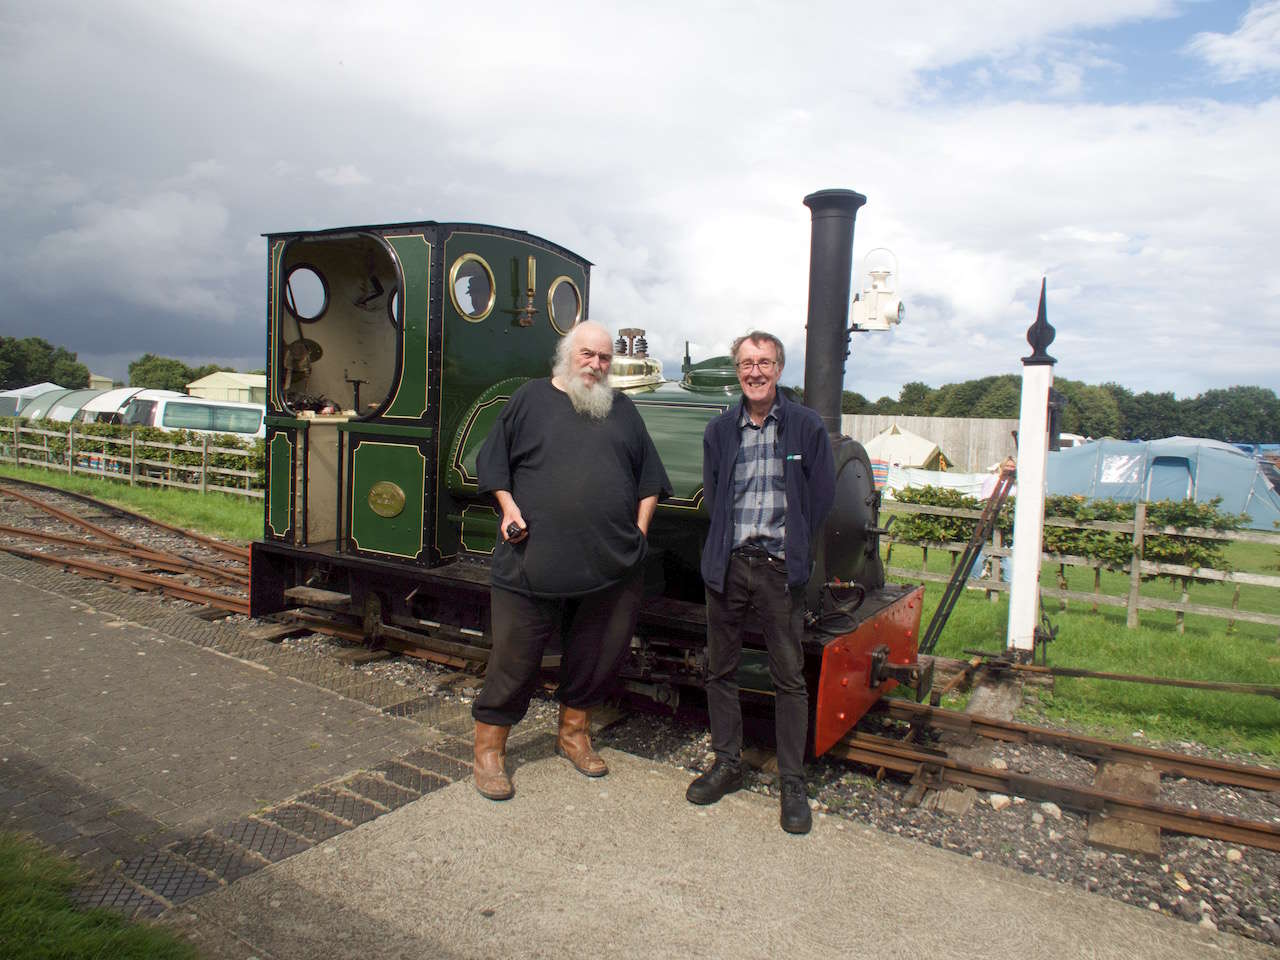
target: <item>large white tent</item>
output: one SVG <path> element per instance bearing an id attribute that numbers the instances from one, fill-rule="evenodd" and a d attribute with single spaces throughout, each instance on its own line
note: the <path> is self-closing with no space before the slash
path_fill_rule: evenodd
<path id="1" fill-rule="evenodd" d="M 871 461 L 875 482 L 878 487 L 883 485 L 890 469 L 895 467 L 931 470 L 944 470 L 949 466 L 949 462 L 936 443 L 924 437 L 902 428 L 895 423 L 868 441 L 864 446 Z"/>

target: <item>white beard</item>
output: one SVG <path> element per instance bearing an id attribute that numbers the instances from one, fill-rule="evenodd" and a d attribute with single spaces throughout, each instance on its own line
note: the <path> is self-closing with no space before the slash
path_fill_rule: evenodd
<path id="1" fill-rule="evenodd" d="M 566 386 L 566 392 L 575 410 L 579 413 L 596 420 L 603 420 L 609 415 L 614 398 L 614 392 L 603 379 L 587 382 L 581 376 L 571 375 L 564 379 Z"/>

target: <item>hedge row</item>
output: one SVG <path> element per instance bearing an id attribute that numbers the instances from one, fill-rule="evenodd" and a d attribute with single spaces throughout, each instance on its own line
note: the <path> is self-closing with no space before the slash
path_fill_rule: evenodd
<path id="1" fill-rule="evenodd" d="M 185 430 L 170 432 L 147 426 L 127 426 L 94 423 L 75 425 L 75 451 L 77 455 L 105 455 L 128 460 L 128 447 L 119 443 L 109 443 L 93 438 L 113 438 L 127 442 L 132 434 L 136 436 L 136 449 L 139 459 L 171 461 L 175 468 L 200 468 L 202 460 L 201 450 L 169 450 L 170 445 L 201 447 L 207 437 L 209 447 L 242 450 L 245 454 L 208 453 L 208 466 L 231 470 L 251 470 L 255 475 L 250 481 L 252 488 L 262 488 L 265 468 L 265 441 L 258 438 L 246 438 L 233 434 L 209 434 Z M 38 428 L 60 432 L 59 436 L 43 437 L 52 460 L 65 462 L 69 423 L 54 421 L 39 421 Z M 14 418 L 0 418 L 0 446 L 13 437 Z M 22 442 L 31 444 L 29 436 Z M 226 485 L 228 478 L 218 481 Z M 23 421 L 22 426 L 33 426 Z"/>
<path id="2" fill-rule="evenodd" d="M 1097 560 L 1108 570 L 1120 570 L 1128 564 L 1133 554 L 1132 534 L 1119 532 L 1044 526 L 1042 549 L 1050 553 L 1079 556 Z M 1147 503 L 1146 520 L 1148 527 L 1202 528 L 1223 531 L 1237 530 L 1248 517 L 1220 511 L 1221 497 L 1207 503 L 1165 500 Z M 1227 570 L 1224 541 L 1181 535 L 1146 534 L 1143 541 L 1143 560 Z M 978 522 L 972 519 L 924 514 L 898 515 L 893 528 L 894 541 L 911 543 L 968 542 Z M 1100 521 L 1133 523 L 1136 505 L 1107 499 L 1089 500 L 1082 496 L 1060 495 L 1046 498 L 1045 517 L 1083 522 Z M 981 511 L 984 502 L 953 490 L 929 486 L 895 491 L 895 498 L 901 502 Z M 1012 543 L 1015 497 L 1008 498 L 996 520 L 1006 546 Z"/>

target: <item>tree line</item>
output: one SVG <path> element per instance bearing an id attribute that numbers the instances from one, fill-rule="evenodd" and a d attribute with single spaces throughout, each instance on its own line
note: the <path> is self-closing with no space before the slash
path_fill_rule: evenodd
<path id="1" fill-rule="evenodd" d="M 1067 398 L 1059 426 L 1062 431 L 1098 438 L 1149 439 L 1178 435 L 1244 442 L 1280 443 L 1280 400 L 1274 390 L 1256 386 L 1238 386 L 1211 390 L 1179 401 L 1172 392 L 1136 393 L 1112 381 L 1098 386 L 1058 377 L 1053 386 Z M 917 380 L 903 385 L 896 400 L 885 395 L 874 402 L 857 392 L 843 391 L 842 413 L 971 418 L 1018 418 L 1022 378 L 1006 373 L 933 388 Z M 40 338 L 0 337 L 0 390 L 49 381 L 71 389 L 88 387 L 89 369 L 70 352 Z M 214 372 L 233 369 L 212 364 L 192 367 L 182 361 L 147 353 L 128 365 L 129 386 L 183 391 L 188 383 Z"/>
<path id="2" fill-rule="evenodd" d="M 1114 382 L 1096 385 L 1055 377 L 1054 386 L 1067 400 L 1060 420 L 1060 430 L 1095 438 L 1152 439 L 1177 435 L 1208 438 L 1231 442 L 1280 443 L 1280 399 L 1274 390 L 1257 386 L 1238 386 L 1209 390 L 1196 396 L 1179 399 L 1171 392 L 1134 392 Z M 1007 373 L 933 388 L 921 382 L 905 383 L 896 400 L 886 396 L 873 402 L 857 392 L 843 391 L 842 412 L 853 414 L 892 414 L 912 416 L 991 418 L 1018 418 L 1020 405 L 1021 377 Z"/>
<path id="3" fill-rule="evenodd" d="M 0 390 L 12 389 L 48 381 L 69 389 L 83 389 L 89 386 L 90 371 L 87 366 L 79 362 L 75 354 L 37 337 L 20 338 L 0 337 Z M 128 386 L 183 392 L 188 383 L 218 371 L 232 371 L 233 368 L 210 364 L 192 367 L 179 360 L 146 353 L 128 365 Z"/>

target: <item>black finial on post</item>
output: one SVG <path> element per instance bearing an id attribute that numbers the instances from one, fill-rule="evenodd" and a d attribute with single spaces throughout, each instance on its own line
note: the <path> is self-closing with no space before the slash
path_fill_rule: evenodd
<path id="1" fill-rule="evenodd" d="M 1054 327 L 1048 323 L 1046 308 L 1046 281 L 1043 277 L 1036 322 L 1027 330 L 1027 340 L 1033 351 L 1032 355 L 1021 360 L 1024 365 L 1051 365 L 1056 363 L 1056 359 L 1044 352 L 1054 339 L 1056 334 Z"/>

